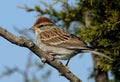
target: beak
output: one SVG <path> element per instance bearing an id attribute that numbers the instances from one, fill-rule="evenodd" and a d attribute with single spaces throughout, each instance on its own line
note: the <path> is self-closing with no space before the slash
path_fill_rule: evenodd
<path id="1" fill-rule="evenodd" d="M 29 29 L 32 30 L 36 30 L 38 28 L 35 26 L 33 26 Z"/>

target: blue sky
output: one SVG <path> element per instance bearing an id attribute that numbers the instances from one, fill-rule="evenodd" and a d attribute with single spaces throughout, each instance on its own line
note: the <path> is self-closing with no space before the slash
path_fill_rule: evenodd
<path id="1" fill-rule="evenodd" d="M 24 6 L 26 4 L 31 7 L 34 7 L 35 4 L 39 4 L 39 0 L 9 0 L 11 1 L 5 0 L 1 0 L 0 5 L 0 26 L 4 27 L 6 29 L 12 33 L 18 36 L 20 36 L 20 34 L 19 34 L 15 31 L 13 27 L 15 26 L 19 28 L 17 29 L 21 29 L 25 28 L 29 29 L 33 24 L 36 19 L 36 15 L 37 15 L 35 12 L 29 13 L 21 9 L 17 8 L 17 6 Z M 5 71 L 5 66 L 7 66 L 11 68 L 15 67 L 15 66 L 20 68 L 24 70 L 26 65 L 27 60 L 26 60 L 28 56 L 29 52 L 29 50 L 25 48 L 17 46 L 0 37 L 0 75 L 1 73 L 1 72 Z M 94 80 L 88 80 L 89 74 L 91 73 L 93 65 L 92 64 L 92 59 L 90 55 L 91 54 L 84 54 L 80 59 L 80 55 L 78 55 L 71 59 L 70 63 L 69 64 L 69 69 L 76 75 L 84 82 L 94 82 Z M 49 80 L 49 82 L 70 82 L 63 77 L 58 75 L 60 74 L 52 67 L 46 64 L 47 68 L 52 70 L 52 75 Z M 11 76 L 7 76 L 3 78 L 0 78 L 0 82 L 18 82 L 22 82 L 23 77 L 17 73 L 16 73 Z M 34 54 L 32 60 L 39 60 L 39 58 L 35 55 Z M 46 0 L 43 1 L 48 1 L 49 0 Z M 58 7 L 55 8 L 59 8 L 59 5 Z M 32 34 L 31 36 L 33 36 Z"/>

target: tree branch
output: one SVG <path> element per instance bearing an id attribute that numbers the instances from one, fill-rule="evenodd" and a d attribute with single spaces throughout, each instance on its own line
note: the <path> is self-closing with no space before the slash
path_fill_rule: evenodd
<path id="1" fill-rule="evenodd" d="M 6 39 L 10 42 L 19 46 L 28 48 L 30 50 L 34 53 L 40 58 L 41 58 L 42 62 L 46 63 L 50 65 L 56 69 L 65 77 L 72 82 L 82 82 L 79 78 L 72 73 L 70 72 L 72 71 L 70 71 L 60 62 L 56 60 L 51 56 L 49 55 L 48 57 L 47 53 L 43 52 L 41 49 L 40 50 L 38 46 L 31 41 L 26 39 L 25 37 L 21 36 L 16 36 L 9 32 L 5 29 L 1 27 L 0 28 L 0 36 Z"/>

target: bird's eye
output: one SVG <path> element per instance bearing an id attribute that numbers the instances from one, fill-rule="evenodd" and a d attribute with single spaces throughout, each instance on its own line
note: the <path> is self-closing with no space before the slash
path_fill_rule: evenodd
<path id="1" fill-rule="evenodd" d="M 39 25 L 38 28 L 40 28 L 44 26 L 45 25 Z"/>

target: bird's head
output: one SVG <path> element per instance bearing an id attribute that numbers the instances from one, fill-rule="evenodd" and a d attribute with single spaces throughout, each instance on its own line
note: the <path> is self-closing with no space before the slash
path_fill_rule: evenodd
<path id="1" fill-rule="evenodd" d="M 36 30 L 45 26 L 52 25 L 53 25 L 52 21 L 45 17 L 41 17 L 37 19 L 35 23 L 32 27 L 32 28 L 29 29 L 36 31 L 34 30 Z"/>

